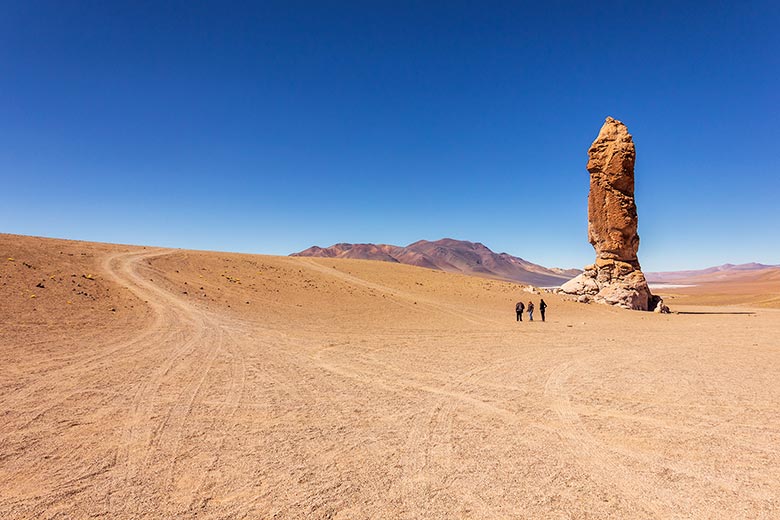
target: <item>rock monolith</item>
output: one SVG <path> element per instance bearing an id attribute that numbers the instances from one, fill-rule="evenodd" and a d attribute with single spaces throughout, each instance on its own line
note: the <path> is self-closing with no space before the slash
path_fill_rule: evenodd
<path id="1" fill-rule="evenodd" d="M 595 263 L 585 267 L 583 273 L 561 286 L 561 292 L 583 296 L 589 296 L 588 300 L 638 310 L 654 310 L 659 299 L 651 294 L 637 257 L 639 238 L 637 231 L 637 212 L 634 193 L 635 144 L 625 125 L 608 116 L 596 139 L 590 147 L 587 169 L 590 173 L 590 187 L 588 209 L 588 237 L 596 252 Z"/>

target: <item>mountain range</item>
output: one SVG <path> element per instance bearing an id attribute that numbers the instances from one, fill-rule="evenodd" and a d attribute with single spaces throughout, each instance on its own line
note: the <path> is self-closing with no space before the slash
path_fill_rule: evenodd
<path id="1" fill-rule="evenodd" d="M 366 243 L 357 244 L 340 243 L 327 247 L 314 246 L 290 256 L 363 259 L 399 263 L 445 271 L 512 281 L 543 287 L 556 287 L 583 272 L 577 269 L 548 268 L 505 253 L 496 253 L 481 243 L 445 238 L 437 241 L 420 240 L 406 246 Z M 668 272 L 645 272 L 648 282 L 673 284 L 684 283 L 688 284 L 759 280 L 768 277 L 772 279 L 780 277 L 780 266 L 756 263 L 738 264 L 728 264 L 697 270 L 688 270 Z"/>
<path id="2" fill-rule="evenodd" d="M 340 243 L 325 248 L 314 246 L 290 256 L 299 256 L 375 260 L 399 263 L 440 270 L 512 281 L 543 287 L 557 286 L 572 278 L 582 271 L 573 269 L 548 268 L 505 253 L 496 253 L 481 243 L 444 238 L 436 241 L 421 240 L 405 246 L 399 246 L 383 244 L 360 244 Z"/>
<path id="3" fill-rule="evenodd" d="M 780 265 L 768 265 L 759 263 L 733 264 L 728 263 L 723 265 L 697 270 L 689 270 L 669 272 L 650 272 L 645 274 L 648 281 L 658 283 L 698 283 L 743 280 L 756 280 L 764 276 L 776 277 L 780 276 Z"/>

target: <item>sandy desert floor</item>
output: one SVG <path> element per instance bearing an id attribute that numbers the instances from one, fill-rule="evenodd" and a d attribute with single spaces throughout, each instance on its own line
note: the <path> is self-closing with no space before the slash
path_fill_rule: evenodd
<path id="1" fill-rule="evenodd" d="M 727 290 L 670 294 L 666 300 L 674 310 L 755 313 L 658 315 L 564 301 L 556 295 L 530 293 L 515 284 L 378 262 L 257 256 L 120 246 L 0 235 L 0 518 L 375 518 L 598 518 L 780 518 L 780 310 L 776 299 L 780 286 L 762 286 L 760 298 L 736 298 Z M 549 305 L 547 321 L 515 322 L 514 303 L 544 297 Z"/>

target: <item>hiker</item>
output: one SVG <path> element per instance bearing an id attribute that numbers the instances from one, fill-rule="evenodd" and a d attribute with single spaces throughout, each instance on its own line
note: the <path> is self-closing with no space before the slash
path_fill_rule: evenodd
<path id="1" fill-rule="evenodd" d="M 522 321 L 522 314 L 524 310 L 525 306 L 522 302 L 517 302 L 516 307 L 517 322 L 518 321 Z"/>
<path id="2" fill-rule="evenodd" d="M 541 315 L 542 320 L 544 323 L 545 319 L 545 311 L 547 307 L 547 305 L 543 299 L 540 300 L 539 308 Z"/>
<path id="3" fill-rule="evenodd" d="M 529 317 L 529 321 L 533 321 L 533 317 L 534 305 L 532 301 L 529 301 L 527 309 L 528 309 Z"/>

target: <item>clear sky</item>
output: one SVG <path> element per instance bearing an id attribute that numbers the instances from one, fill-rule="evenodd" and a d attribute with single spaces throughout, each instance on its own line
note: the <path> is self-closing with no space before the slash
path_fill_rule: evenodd
<path id="1" fill-rule="evenodd" d="M 595 258 L 587 239 L 587 150 L 607 114 L 626 122 L 637 146 L 636 190 L 641 242 L 639 257 L 645 271 L 697 268 L 729 262 L 780 262 L 780 2 L 292 2 L 49 2 L 0 0 L 0 231 L 87 240 L 275 254 L 339 242 L 405 243 L 447 237 L 472 240 L 546 266 L 581 267 Z"/>

